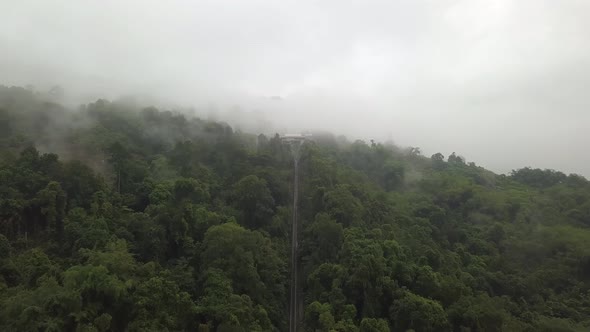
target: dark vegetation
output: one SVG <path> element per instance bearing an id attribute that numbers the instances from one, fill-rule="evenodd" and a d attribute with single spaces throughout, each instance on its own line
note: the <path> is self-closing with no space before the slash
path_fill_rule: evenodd
<path id="1" fill-rule="evenodd" d="M 100 100 L 71 111 L 26 89 L 0 87 L 0 331 L 283 331 L 287 330 L 292 165 L 290 153 L 278 138 L 243 134 L 225 125 L 152 108 L 141 109 L 129 103 Z M 586 331 L 590 330 L 590 184 L 584 177 L 524 167 L 508 176 L 496 175 L 456 155 L 423 157 L 418 149 L 404 149 L 378 143 L 353 142 L 320 133 L 303 148 L 301 160 L 301 273 L 305 331 Z"/>

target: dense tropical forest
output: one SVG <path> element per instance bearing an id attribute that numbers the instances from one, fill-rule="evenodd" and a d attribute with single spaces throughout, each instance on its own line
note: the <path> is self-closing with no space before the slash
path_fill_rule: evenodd
<path id="1" fill-rule="evenodd" d="M 141 107 L 128 100 L 112 102 L 101 99 L 72 110 L 61 105 L 53 95 L 18 87 L 0 87 L 0 331 L 287 331 L 288 317 L 293 165 L 290 152 L 277 135 L 243 133 L 225 124 L 152 107 Z M 404 148 L 376 142 L 348 141 L 343 137 L 318 133 L 302 147 L 300 166 L 300 221 L 299 272 L 303 331 L 376 332 L 399 331 L 590 331 L 590 184 L 583 176 L 523 167 L 507 175 L 497 175 L 455 154 L 423 156 L 418 148 Z"/>

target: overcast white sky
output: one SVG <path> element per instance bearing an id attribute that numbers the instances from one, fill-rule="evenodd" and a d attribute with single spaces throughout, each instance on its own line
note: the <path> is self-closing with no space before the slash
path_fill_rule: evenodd
<path id="1" fill-rule="evenodd" d="M 0 85 L 62 85 L 70 97 L 86 99 L 138 93 L 197 107 L 214 104 L 221 108 L 237 104 L 245 111 L 257 109 L 286 130 L 321 128 L 353 138 L 391 139 L 402 146 L 419 146 L 428 155 L 441 151 L 445 156 L 454 151 L 483 166 L 501 173 L 525 166 L 556 169 L 590 176 L 590 90 L 590 0 L 477 0 L 301 1 L 282 0 L 148 1 L 5 1 L 0 1 Z M 270 100 L 269 96 L 282 96 L 282 100 Z"/>

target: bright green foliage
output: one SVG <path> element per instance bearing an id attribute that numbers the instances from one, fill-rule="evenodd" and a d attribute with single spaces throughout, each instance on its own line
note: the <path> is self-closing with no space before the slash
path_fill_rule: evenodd
<path id="1" fill-rule="evenodd" d="M 136 304 L 135 309 L 136 320 L 130 325 L 130 330 L 143 331 L 149 330 L 156 331 L 160 331 L 168 329 L 175 330 L 184 330 L 194 326 L 193 320 L 196 318 L 197 308 L 195 304 L 188 293 L 181 291 L 177 284 L 170 280 L 167 280 L 161 277 L 153 277 L 136 285 L 132 300 Z"/>
<path id="2" fill-rule="evenodd" d="M 306 320 L 306 324 L 307 328 L 313 331 L 328 331 L 332 330 L 335 324 L 334 318 L 331 312 L 332 310 L 331 305 L 327 303 L 322 304 L 316 301 L 310 304 L 306 309 L 305 314 Z"/>
<path id="3" fill-rule="evenodd" d="M 340 223 L 346 226 L 359 225 L 363 211 L 363 207 L 360 200 L 354 196 L 349 186 L 339 185 L 335 189 L 325 193 L 323 199 L 323 204 L 327 212 Z"/>
<path id="4" fill-rule="evenodd" d="M 0 86 L 0 331 L 288 331 L 293 175 L 293 159 L 278 135 L 269 136 L 241 133 L 224 124 L 149 107 L 142 110 L 130 102 L 99 100 L 71 111 L 24 88 Z M 364 331 L 556 331 L 590 331 L 590 183 L 582 176 L 526 167 L 500 176 L 466 161 L 459 154 L 422 156 L 418 148 L 402 149 L 390 144 L 348 140 L 319 132 L 302 147 L 299 165 L 300 187 L 298 259 L 303 331 L 359 332 Z"/>
<path id="5" fill-rule="evenodd" d="M 278 319 L 282 314 L 281 302 L 285 295 L 285 281 L 284 277 L 285 265 L 278 255 L 269 239 L 265 237 L 259 232 L 247 230 L 234 223 L 226 223 L 219 226 L 213 226 L 206 232 L 203 244 L 202 261 L 206 263 L 202 265 L 203 272 L 210 268 L 220 269 L 231 281 L 232 289 L 238 294 L 244 294 L 257 303 L 274 304 L 267 310 L 271 318 Z"/>
<path id="6" fill-rule="evenodd" d="M 207 270 L 205 273 L 204 287 L 205 295 L 198 301 L 199 305 L 197 309 L 199 313 L 204 315 L 209 321 L 211 325 L 221 330 L 262 331 L 266 331 L 271 329 L 271 323 L 264 308 L 259 305 L 255 306 L 248 295 L 241 295 L 234 294 L 231 280 L 227 278 L 221 270 L 213 268 Z"/>
<path id="7" fill-rule="evenodd" d="M 360 332 L 386 332 L 390 331 L 389 327 L 386 320 L 384 319 L 367 318 L 363 318 L 360 324 Z"/>
<path id="8" fill-rule="evenodd" d="M 400 299 L 394 301 L 390 309 L 390 314 L 391 320 L 398 329 L 413 329 L 417 331 L 439 331 L 447 329 L 448 324 L 445 312 L 440 304 L 435 301 L 414 294 L 410 292 L 405 291 Z"/>
<path id="9" fill-rule="evenodd" d="M 35 248 L 26 251 L 19 255 L 13 258 L 20 277 L 23 284 L 32 287 L 36 284 L 38 279 L 47 274 L 50 274 L 54 271 L 55 267 L 46 253 L 39 249 Z"/>
<path id="10" fill-rule="evenodd" d="M 82 306 L 82 300 L 80 295 L 76 290 L 66 287 L 60 285 L 55 278 L 49 277 L 44 277 L 39 283 L 38 287 L 33 290 L 21 290 L 17 292 L 10 290 L 3 298 L 0 311 L 0 318 L 2 329 L 8 331 L 12 330 L 17 331 L 34 331 L 38 330 L 49 331 L 61 331 L 65 330 L 70 326 L 72 319 L 77 319 Z"/>

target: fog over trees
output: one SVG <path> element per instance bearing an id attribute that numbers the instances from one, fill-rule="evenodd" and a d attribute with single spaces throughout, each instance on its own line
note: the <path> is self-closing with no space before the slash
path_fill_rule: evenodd
<path id="1" fill-rule="evenodd" d="M 324 1 L 198 1 L 189 5 L 184 1 L 107 1 L 84 3 L 61 0 L 49 2 L 32 0 L 0 2 L 0 84 L 22 86 L 32 84 L 42 91 L 60 85 L 72 106 L 102 98 L 113 100 L 129 94 L 148 100 L 143 104 L 173 105 L 209 111 L 213 109 L 228 111 L 237 106 L 244 112 L 257 112 L 279 132 L 322 129 L 354 139 L 392 141 L 402 146 L 420 146 L 425 154 L 461 152 L 464 156 L 496 172 L 505 173 L 522 166 L 555 169 L 590 176 L 590 155 L 581 152 L 588 141 L 589 101 L 585 87 L 590 83 L 590 46 L 586 41 L 589 28 L 590 4 L 586 1 L 512 0 Z M 255 116 L 249 113 L 239 125 L 250 123 Z"/>
<path id="2" fill-rule="evenodd" d="M 590 159 L 585 147 L 590 140 L 590 104 L 586 90 L 590 83 L 590 2 L 537 0 L 295 1 L 118 1 L 84 2 L 0 1 L 0 331 L 135 331 L 446 332 L 578 332 L 590 330 Z"/>

